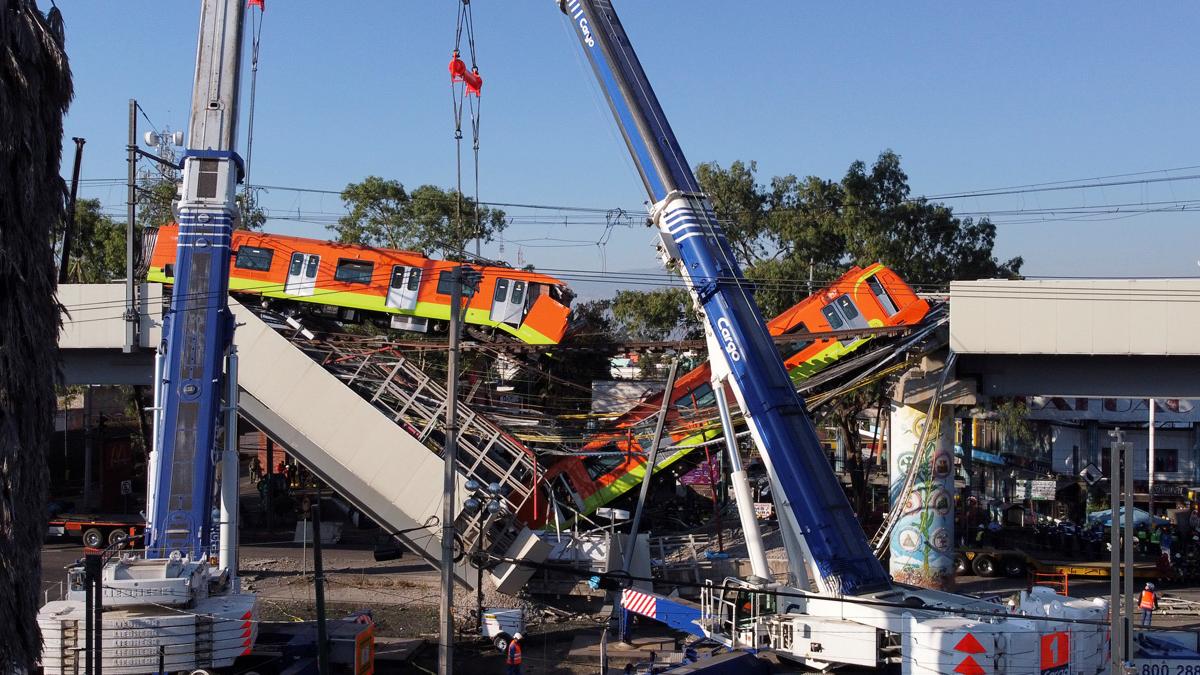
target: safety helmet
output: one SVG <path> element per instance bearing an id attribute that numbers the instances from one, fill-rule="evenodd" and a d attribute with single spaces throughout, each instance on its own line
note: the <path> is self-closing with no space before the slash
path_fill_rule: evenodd
<path id="1" fill-rule="evenodd" d="M 523 639 L 523 635 L 521 632 L 517 632 L 513 637 L 514 640 L 519 640 Z"/>
<path id="2" fill-rule="evenodd" d="M 1145 588 L 1149 590 L 1154 590 L 1155 587 L 1154 587 L 1153 583 L 1152 583 L 1147 582 Z"/>

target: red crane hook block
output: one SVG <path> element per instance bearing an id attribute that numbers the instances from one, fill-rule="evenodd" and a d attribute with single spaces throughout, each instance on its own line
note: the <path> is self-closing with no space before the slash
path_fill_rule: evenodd
<path id="1" fill-rule="evenodd" d="M 465 93 L 471 95 L 480 96 L 483 80 L 476 67 L 468 70 L 465 64 L 459 57 L 457 51 L 455 51 L 450 62 L 448 67 L 451 77 L 452 83 L 461 82 L 465 83 Z"/>

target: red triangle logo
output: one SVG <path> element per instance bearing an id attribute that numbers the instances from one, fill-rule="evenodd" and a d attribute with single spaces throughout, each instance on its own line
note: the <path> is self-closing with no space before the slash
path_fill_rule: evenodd
<path id="1" fill-rule="evenodd" d="M 986 649 L 982 645 L 972 634 L 968 633 L 962 638 L 954 648 L 954 650 L 971 654 L 975 654 L 986 653 Z"/>
<path id="2" fill-rule="evenodd" d="M 985 675 L 984 669 L 976 662 L 972 656 L 968 655 L 954 670 L 955 673 L 959 673 L 962 675 Z"/>

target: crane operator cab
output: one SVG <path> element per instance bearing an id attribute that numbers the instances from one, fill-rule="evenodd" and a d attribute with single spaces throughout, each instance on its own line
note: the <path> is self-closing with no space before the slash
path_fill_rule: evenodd
<path id="1" fill-rule="evenodd" d="M 757 648 L 770 646 L 769 620 L 777 614 L 779 598 L 773 593 L 777 586 L 756 578 L 752 581 L 730 577 L 725 579 L 721 586 L 707 585 L 701 589 L 701 602 L 707 630 L 711 636 L 723 638 L 732 642 L 732 648 L 742 647 Z"/>

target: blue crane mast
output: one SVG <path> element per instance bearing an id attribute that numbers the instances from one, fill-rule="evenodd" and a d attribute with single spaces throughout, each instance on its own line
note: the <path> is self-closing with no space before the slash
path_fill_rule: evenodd
<path id="1" fill-rule="evenodd" d="M 223 366 L 232 349 L 233 321 L 227 306 L 231 233 L 239 216 L 234 195 L 242 173 L 242 162 L 236 151 L 239 82 L 244 4 L 241 0 L 204 0 L 187 145 L 182 157 L 183 176 L 176 216 L 180 226 L 170 313 L 164 318 L 160 388 L 160 421 L 148 478 L 146 558 L 165 558 L 177 551 L 195 562 L 211 555 L 214 475 L 221 455 L 218 438 L 223 416 L 221 400 L 227 379 Z"/>
<path id="2" fill-rule="evenodd" d="M 794 576 L 806 572 L 822 590 L 834 594 L 865 594 L 891 589 L 890 579 L 870 549 L 864 533 L 824 455 L 807 411 L 795 392 L 722 229 L 685 158 L 610 0 L 558 0 L 559 7 L 568 17 L 612 111 L 652 202 L 651 217 L 660 232 L 660 253 L 679 269 L 706 324 L 714 370 L 727 382 L 737 398 L 770 477 Z M 801 556 L 807 563 L 807 570 L 797 570 Z M 798 586 L 810 581 L 799 577 Z"/>

